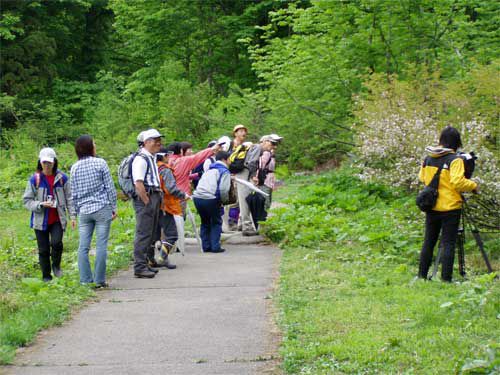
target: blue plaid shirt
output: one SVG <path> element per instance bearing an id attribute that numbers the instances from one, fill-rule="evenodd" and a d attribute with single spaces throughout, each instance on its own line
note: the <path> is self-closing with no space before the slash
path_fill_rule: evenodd
<path id="1" fill-rule="evenodd" d="M 107 205 L 110 205 L 113 211 L 116 212 L 117 195 L 111 175 L 106 161 L 100 158 L 92 157 L 87 157 L 80 160 L 73 165 L 71 169 L 70 185 L 73 197 L 73 201 L 77 214 L 91 214 L 98 211 Z"/>

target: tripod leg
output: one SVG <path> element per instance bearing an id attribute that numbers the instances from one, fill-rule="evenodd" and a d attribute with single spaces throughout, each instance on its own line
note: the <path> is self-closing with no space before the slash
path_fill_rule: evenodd
<path id="1" fill-rule="evenodd" d="M 429 280 L 431 280 L 436 277 L 438 270 L 439 264 L 441 260 L 441 256 L 443 248 L 441 240 L 438 245 L 438 249 L 435 260 L 434 264 L 433 269 L 432 275 L 430 276 Z"/>
<path id="2" fill-rule="evenodd" d="M 459 273 L 462 277 L 466 277 L 465 266 L 465 261 L 464 246 L 465 240 L 464 231 L 462 228 L 460 231 L 459 229 L 458 240 L 458 253 L 459 269 Z"/>
<path id="3" fill-rule="evenodd" d="M 479 233 L 479 231 L 473 229 L 472 233 L 482 255 L 489 273 L 492 273 L 493 271 L 486 252 L 484 249 L 484 245 Z"/>

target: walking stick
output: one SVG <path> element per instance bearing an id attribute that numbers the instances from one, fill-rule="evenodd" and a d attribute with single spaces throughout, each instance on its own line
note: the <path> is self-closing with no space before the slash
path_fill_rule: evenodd
<path id="1" fill-rule="evenodd" d="M 186 206 L 186 210 L 187 216 L 192 225 L 195 236 L 201 252 L 203 253 L 203 247 L 202 249 L 201 239 L 198 232 L 196 224 L 195 219 L 189 207 L 190 206 Z"/>

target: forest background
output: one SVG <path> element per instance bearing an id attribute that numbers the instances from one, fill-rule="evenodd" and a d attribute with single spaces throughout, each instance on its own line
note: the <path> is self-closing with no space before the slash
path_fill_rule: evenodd
<path id="1" fill-rule="evenodd" d="M 500 18 L 498 2 L 484 0 L 361 0 L 353 1 L 329 0 L 307 1 L 264 0 L 148 1 L 97 0 L 46 1 L 3 0 L 0 20 L 1 56 L 0 96 L 2 205 L 24 185 L 25 177 L 32 171 L 37 149 L 44 144 L 58 148 L 64 168 L 74 160 L 71 145 L 79 134 L 90 133 L 96 138 L 100 154 L 114 164 L 135 147 L 136 133 L 152 126 L 166 135 L 166 141 L 190 140 L 200 149 L 210 140 L 226 133 L 237 123 L 248 125 L 253 142 L 262 134 L 273 132 L 284 136 L 286 140 L 278 158 L 292 169 L 312 169 L 317 165 L 348 158 L 362 167 L 363 176 L 388 178 L 390 182 L 410 188 L 415 186 L 415 178 L 425 145 L 435 144 L 438 132 L 444 125 L 451 124 L 463 131 L 466 149 L 481 154 L 480 162 L 494 157 L 498 147 L 499 28 Z M 498 175 L 498 157 L 494 163 L 487 162 L 485 176 Z"/>
<path id="2" fill-rule="evenodd" d="M 349 174 L 368 183 L 375 179 L 393 194 L 406 194 L 418 188 L 417 173 L 427 145 L 436 145 L 439 132 L 448 123 L 460 129 L 464 139 L 464 150 L 479 154 L 477 174 L 484 195 L 500 201 L 499 123 L 500 51 L 500 3 L 488 0 L 182 0 L 172 1 L 150 0 L 1 0 L 0 37 L 0 209 L 2 225 L 16 224 L 16 238 L 0 238 L 0 273 L 5 276 L 0 289 L 0 320 L 7 319 L 11 330 L 0 335 L 0 362 L 11 362 L 15 347 L 28 343 L 39 328 L 61 321 L 59 317 L 39 321 L 40 311 L 53 311 L 56 291 L 48 291 L 47 304 L 32 310 L 33 326 L 25 328 L 28 294 L 35 290 L 40 301 L 39 286 L 20 282 L 37 270 L 21 196 L 28 178 L 35 168 L 40 147 L 55 147 L 62 170 L 67 172 L 75 159 L 73 144 L 78 135 L 89 133 L 96 139 L 98 153 L 114 170 L 121 159 L 136 149 L 136 136 L 142 129 L 157 128 L 164 134 L 166 142 L 189 140 L 200 150 L 210 140 L 228 134 L 236 123 L 246 124 L 255 143 L 262 134 L 277 133 L 285 138 L 277 153 L 280 177 L 296 170 L 312 170 L 319 166 L 349 166 Z M 344 201 L 347 212 L 358 210 L 357 195 L 367 192 L 350 179 L 342 185 L 334 177 L 317 180 L 319 191 L 301 193 L 296 211 L 278 213 L 278 222 L 269 222 L 269 236 L 296 246 L 316 246 L 317 239 L 332 239 L 331 226 L 320 225 L 332 210 L 341 210 Z M 127 248 L 119 243 L 131 240 L 134 213 L 124 208 L 110 260 L 114 269 L 127 265 Z M 394 248 L 398 256 L 405 250 L 414 263 L 421 232 L 409 242 L 398 237 Z M 368 233 L 364 226 L 360 248 L 370 248 L 366 239 L 388 243 L 380 233 L 381 219 Z M 422 224 L 414 206 L 397 204 L 395 212 L 412 212 L 406 229 Z M 304 239 L 294 221 L 313 223 L 311 238 Z M 293 348 L 291 369 L 296 372 L 305 360 Z M 310 357 L 323 358 L 316 345 L 311 337 Z M 492 312 L 483 330 L 489 331 L 495 318 Z M 70 247 L 77 240 L 70 234 Z M 287 280 L 285 261 L 283 280 Z M 283 227 L 289 232 L 284 240 Z M 298 339 L 297 348 L 305 346 Z M 322 306 L 317 315 L 324 316 Z"/>

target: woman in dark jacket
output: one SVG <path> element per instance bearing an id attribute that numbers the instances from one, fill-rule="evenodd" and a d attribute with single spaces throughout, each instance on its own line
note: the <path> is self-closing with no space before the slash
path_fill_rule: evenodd
<path id="1" fill-rule="evenodd" d="M 58 164 L 55 151 L 51 148 L 45 148 L 40 151 L 37 171 L 29 179 L 23 198 L 25 207 L 32 212 L 30 226 L 34 229 L 37 240 L 39 255 L 39 261 L 42 273 L 42 277 L 45 282 L 52 280 L 52 271 L 56 277 L 62 276 L 61 263 L 63 248 L 63 233 L 67 226 L 66 210 L 70 213 L 73 229 L 75 225 L 75 218 L 76 214 L 73 205 L 69 181 L 67 176 L 57 169 Z"/>
<path id="2" fill-rule="evenodd" d="M 457 155 L 457 151 L 462 145 L 460 134 L 457 129 L 448 126 L 441 133 L 438 147 L 427 147 L 426 151 L 430 154 L 425 159 L 419 173 L 419 178 L 425 185 L 429 184 L 440 167 L 442 168 L 439 180 L 437 201 L 432 211 L 426 213 L 425 232 L 425 237 L 420 256 L 419 277 L 426 278 L 432 259 L 433 251 L 441 232 L 443 245 L 442 264 L 442 281 L 451 282 L 453 269 L 455 246 L 457 237 L 463 199 L 461 193 L 465 192 L 478 191 L 478 184 L 464 176 L 465 169 L 463 159 Z"/>

